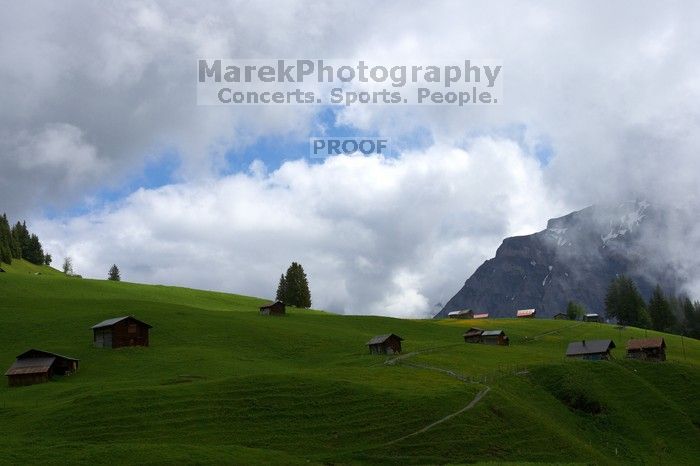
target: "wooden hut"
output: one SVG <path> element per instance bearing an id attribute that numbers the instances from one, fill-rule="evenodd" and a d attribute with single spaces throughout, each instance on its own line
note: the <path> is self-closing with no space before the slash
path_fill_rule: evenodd
<path id="1" fill-rule="evenodd" d="M 487 330 L 483 331 L 481 335 L 482 343 L 487 344 L 509 346 L 509 339 L 506 335 L 504 331 L 499 329 L 500 330 Z"/>
<path id="2" fill-rule="evenodd" d="M 8 378 L 8 382 L 9 386 L 23 386 L 47 382 L 54 376 L 70 375 L 78 370 L 79 361 L 78 359 L 40 350 L 31 349 L 16 357 L 16 360 L 11 367 L 7 370 L 5 374 Z"/>
<path id="3" fill-rule="evenodd" d="M 588 360 L 607 360 L 611 358 L 610 350 L 616 346 L 612 340 L 584 340 L 582 341 L 576 341 L 569 344 L 566 352 L 566 356 L 569 357 Z"/>
<path id="4" fill-rule="evenodd" d="M 475 313 L 471 310 L 460 310 L 458 311 L 453 311 L 449 313 L 448 314 L 448 318 L 459 319 L 473 319 Z"/>
<path id="5" fill-rule="evenodd" d="M 399 336 L 394 334 L 387 334 L 376 336 L 367 342 L 370 354 L 394 354 L 401 353 L 401 342 L 404 339 Z"/>
<path id="6" fill-rule="evenodd" d="M 649 361 L 666 361 L 666 354 L 665 350 L 666 346 L 664 339 L 660 337 L 655 338 L 637 339 L 631 339 L 626 343 L 627 354 L 627 358 Z"/>
<path id="7" fill-rule="evenodd" d="M 562 312 L 555 314 L 552 318 L 556 320 L 568 320 L 569 318 L 567 314 L 565 313 L 560 313 Z"/>
<path id="8" fill-rule="evenodd" d="M 463 334 L 464 341 L 468 343 L 481 343 L 482 339 L 481 337 L 484 330 L 479 328 L 472 327 L 468 331 Z"/>
<path id="9" fill-rule="evenodd" d="M 103 321 L 93 326 L 93 343 L 95 347 L 104 348 L 115 348 L 133 346 L 149 346 L 149 331 L 152 326 L 131 316 L 124 316 Z"/>
<path id="10" fill-rule="evenodd" d="M 260 312 L 260 315 L 285 315 L 286 311 L 285 304 L 280 301 L 274 301 L 276 302 L 271 302 L 259 308 Z"/>
<path id="11" fill-rule="evenodd" d="M 602 320 L 599 314 L 595 313 L 588 313 L 583 316 L 583 321 L 586 322 L 602 322 Z"/>
<path id="12" fill-rule="evenodd" d="M 534 309 L 527 309 L 525 310 L 520 310 L 516 311 L 516 317 L 519 318 L 535 318 L 536 316 L 536 310 Z"/>

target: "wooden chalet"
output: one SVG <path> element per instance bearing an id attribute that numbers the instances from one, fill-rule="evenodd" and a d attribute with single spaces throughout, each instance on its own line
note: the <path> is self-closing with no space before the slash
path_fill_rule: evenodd
<path id="1" fill-rule="evenodd" d="M 387 334 L 376 336 L 367 342 L 370 354 L 394 354 L 401 353 L 401 342 L 404 339 L 399 336 L 394 334 Z"/>
<path id="2" fill-rule="evenodd" d="M 125 316 L 105 320 L 93 326 L 93 343 L 95 347 L 104 348 L 116 348 L 132 346 L 149 346 L 149 331 L 152 326 L 131 316 Z"/>
<path id="3" fill-rule="evenodd" d="M 471 310 L 460 310 L 456 311 L 453 311 L 449 313 L 448 314 L 448 318 L 459 319 L 473 319 L 474 317 L 474 312 Z"/>
<path id="4" fill-rule="evenodd" d="M 36 349 L 31 349 L 17 356 L 15 361 L 5 374 L 8 378 L 8 382 L 9 386 L 24 386 L 47 382 L 55 376 L 59 376 L 70 375 L 78 370 L 79 360 L 74 358 Z"/>
<path id="5" fill-rule="evenodd" d="M 660 337 L 656 338 L 636 339 L 630 339 L 626 345 L 627 352 L 626 357 L 628 358 L 649 361 L 666 361 L 666 345 L 664 339 Z"/>
<path id="6" fill-rule="evenodd" d="M 607 360 L 611 358 L 611 349 L 615 348 L 615 343 L 611 340 L 584 340 L 582 341 L 576 341 L 569 344 L 566 352 L 566 356 L 569 357 L 588 360 Z"/>
<path id="7" fill-rule="evenodd" d="M 274 301 L 276 302 L 271 302 L 259 308 L 260 312 L 260 315 L 286 315 L 286 309 L 285 304 L 281 301 Z"/>
<path id="8" fill-rule="evenodd" d="M 500 330 L 487 330 L 483 331 L 481 335 L 482 343 L 486 344 L 508 346 L 509 344 L 509 339 L 506 335 L 504 331 L 499 329 Z"/>
<path id="9" fill-rule="evenodd" d="M 560 313 L 562 312 L 555 314 L 552 318 L 556 320 L 568 320 L 569 318 L 567 314 L 565 313 Z"/>
<path id="10" fill-rule="evenodd" d="M 468 343 L 482 343 L 482 333 L 485 331 L 482 329 L 473 327 L 463 334 L 464 341 Z"/>
<path id="11" fill-rule="evenodd" d="M 527 309 L 525 310 L 520 310 L 516 311 L 516 317 L 519 318 L 535 318 L 536 316 L 536 310 L 534 309 Z"/>
<path id="12" fill-rule="evenodd" d="M 599 314 L 595 313 L 588 313 L 583 316 L 583 321 L 586 322 L 602 322 L 602 319 Z"/>

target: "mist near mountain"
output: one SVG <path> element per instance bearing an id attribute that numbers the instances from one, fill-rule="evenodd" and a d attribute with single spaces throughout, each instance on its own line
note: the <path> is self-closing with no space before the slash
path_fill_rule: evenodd
<path id="1" fill-rule="evenodd" d="M 646 299 L 658 283 L 670 293 L 685 293 L 697 299 L 699 286 L 700 264 L 696 252 L 700 244 L 700 229 L 696 225 L 694 211 L 676 207 L 664 207 L 641 200 L 616 204 L 592 206 L 549 221 L 545 230 L 530 235 L 507 238 L 498 249 L 494 258 L 486 261 L 468 278 L 464 285 L 445 305 L 435 318 L 445 317 L 450 311 L 469 308 L 479 312 L 487 312 L 493 317 L 513 317 L 517 309 L 536 308 L 540 316 L 549 316 L 565 311 L 568 300 L 576 301 L 584 305 L 590 312 L 604 312 L 604 298 L 610 281 L 622 273 L 633 279 Z"/>

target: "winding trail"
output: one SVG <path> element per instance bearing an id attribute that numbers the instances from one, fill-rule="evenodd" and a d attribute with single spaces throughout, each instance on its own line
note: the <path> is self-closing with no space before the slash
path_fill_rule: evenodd
<path id="1" fill-rule="evenodd" d="M 420 369 L 436 371 L 445 374 L 466 384 L 474 384 L 468 378 L 451 370 L 438 367 L 421 364 L 406 362 L 402 362 L 415 355 L 431 352 L 448 347 L 459 345 L 446 345 L 448 346 L 437 347 L 413 352 L 400 355 L 385 362 L 386 365 L 394 365 L 398 363 L 410 367 Z M 484 389 L 478 392 L 472 400 L 463 408 L 453 413 L 449 414 L 422 428 L 396 439 L 386 442 L 383 446 L 391 445 L 406 439 L 423 433 L 442 423 L 451 419 L 471 409 L 492 389 L 487 384 Z"/>

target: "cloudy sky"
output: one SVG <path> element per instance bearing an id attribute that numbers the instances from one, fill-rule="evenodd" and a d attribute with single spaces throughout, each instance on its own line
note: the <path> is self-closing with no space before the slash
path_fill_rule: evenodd
<path id="1" fill-rule="evenodd" d="M 76 273 L 103 279 L 111 263 L 118 263 L 124 280 L 190 286 L 272 298 L 278 278 L 292 260 L 301 261 L 309 276 L 314 306 L 344 313 L 428 316 L 453 295 L 475 268 L 492 255 L 504 237 L 542 230 L 548 218 L 596 203 L 644 197 L 658 203 L 700 207 L 700 190 L 697 182 L 700 112 L 699 8 L 695 2 L 475 2 L 312 2 L 308 1 L 112 2 L 8 2 L 0 18 L 0 209 L 14 219 L 25 217 L 59 267 L 64 256 L 72 256 Z M 489 58 L 503 60 L 504 100 L 501 105 L 463 108 L 444 106 L 284 106 L 208 107 L 196 105 L 196 62 L 200 57 L 358 59 L 409 63 Z M 327 134 L 374 135 L 392 138 L 391 156 L 338 156 L 322 160 L 309 158 L 308 137 Z"/>

